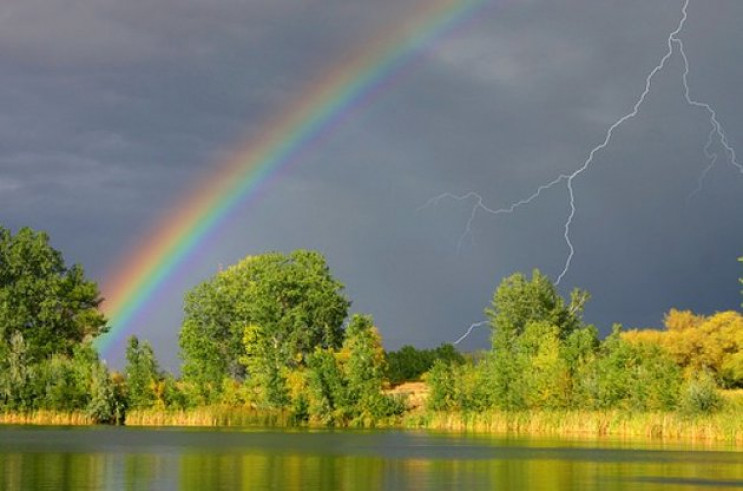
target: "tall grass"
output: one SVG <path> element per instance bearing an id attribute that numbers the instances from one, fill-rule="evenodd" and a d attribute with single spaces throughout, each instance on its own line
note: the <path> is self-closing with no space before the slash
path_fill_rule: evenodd
<path id="1" fill-rule="evenodd" d="M 521 412 L 490 411 L 479 413 L 449 412 L 432 412 L 409 415 L 404 422 L 404 426 L 440 430 L 467 431 L 512 434 L 563 436 L 608 436 L 677 439 L 692 441 L 725 441 L 743 445 L 743 419 L 738 411 L 726 411 L 708 415 L 691 415 L 679 413 L 635 413 L 617 410 L 603 411 L 561 411 L 533 410 Z"/>
<path id="2" fill-rule="evenodd" d="M 228 426 L 248 426 L 281 427 L 293 426 L 291 416 L 287 411 L 259 411 L 251 408 L 222 405 L 216 405 L 184 410 L 171 410 L 153 409 L 131 410 L 126 414 L 126 426 L 200 426 L 205 427 Z"/>
<path id="3" fill-rule="evenodd" d="M 654 439 L 675 439 L 694 442 L 721 441 L 743 445 L 743 390 L 723 392 L 724 409 L 711 414 L 692 414 L 680 412 L 631 412 L 620 410 L 594 411 L 572 410 L 553 410 L 461 412 L 454 411 L 444 412 L 426 411 L 421 408 L 407 412 L 402 417 L 373 420 L 356 421 L 349 425 L 357 427 L 398 428 L 422 428 L 436 430 L 482 432 L 501 434 L 598 437 L 609 436 Z M 129 411 L 126 416 L 126 426 L 277 427 L 314 426 L 306 422 L 296 422 L 289 411 L 256 410 L 252 408 L 223 405 L 216 405 L 184 410 L 147 409 Z M 61 425 L 90 425 L 95 423 L 85 413 L 39 410 L 31 412 L 0 412 L 0 424 Z"/>
<path id="4" fill-rule="evenodd" d="M 37 425 L 62 425 L 79 426 L 96 424 L 91 418 L 83 412 L 75 411 L 69 412 L 45 410 L 37 410 L 26 412 L 0 412 L 0 424 Z"/>
<path id="5" fill-rule="evenodd" d="M 309 421 L 298 421 L 290 411 L 272 410 L 258 410 L 247 407 L 238 407 L 226 405 L 214 405 L 184 410 L 151 409 L 131 410 L 127 413 L 125 425 L 130 426 L 190 426 L 213 427 L 273 427 L 277 428 L 300 427 L 327 428 L 327 424 Z M 401 417 L 374 418 L 369 416 L 356 418 L 345 422 L 336 422 L 334 427 L 367 428 L 402 428 L 402 421 Z"/>

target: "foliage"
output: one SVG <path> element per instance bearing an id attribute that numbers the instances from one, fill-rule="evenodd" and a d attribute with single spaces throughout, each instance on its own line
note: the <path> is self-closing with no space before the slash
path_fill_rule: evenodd
<path id="1" fill-rule="evenodd" d="M 667 411 L 678 407 L 682 381 L 681 371 L 668 350 L 647 340 L 653 336 L 633 336 L 644 341 L 631 342 L 625 339 L 619 326 L 603 342 L 599 342 L 596 328 L 582 323 L 580 316 L 587 294 L 576 289 L 569 305 L 561 299 L 548 279 L 536 271 L 529 282 L 521 274 L 508 277 L 496 290 L 492 306 L 487 311 L 493 323 L 492 352 L 477 363 L 468 363 L 457 368 L 442 363 L 434 365 L 426 379 L 430 388 L 429 409 L 440 411 L 458 410 L 479 412 L 485 410 L 596 409 L 605 410 L 615 408 L 634 411 Z M 678 319 L 678 326 L 694 324 L 695 319 L 689 315 Z"/>
<path id="2" fill-rule="evenodd" d="M 504 279 L 495 291 L 491 305 L 486 312 L 494 331 L 500 331 L 510 336 L 518 336 L 522 334 L 527 325 L 533 322 L 544 322 L 557 327 L 560 338 L 563 339 L 580 326 L 583 308 L 589 297 L 587 292 L 577 289 L 572 292 L 570 301 L 567 305 L 558 293 L 554 284 L 544 275 L 535 269 L 529 281 L 521 272 Z"/>
<path id="3" fill-rule="evenodd" d="M 126 359 L 127 363 L 125 369 L 127 388 L 128 407 L 134 409 L 140 409 L 152 407 L 159 398 L 156 391 L 160 388 L 161 377 L 157 361 L 150 343 L 146 341 L 140 343 L 136 336 L 131 336 L 128 340 L 126 351 Z"/>
<path id="4" fill-rule="evenodd" d="M 561 342 L 558 328 L 543 321 L 528 323 L 520 339 L 520 355 L 524 360 L 522 364 L 528 368 L 523 372 L 524 386 L 524 405 L 529 408 L 545 408 L 552 409 L 566 406 L 568 399 L 568 368 L 565 360 L 561 353 Z"/>
<path id="5" fill-rule="evenodd" d="M 688 380 L 703 371 L 709 371 L 722 387 L 743 387 L 743 315 L 734 311 L 720 312 L 708 317 L 697 315 L 691 312 L 671 309 L 665 318 L 666 331 L 648 330 L 623 332 L 623 338 L 634 344 L 658 345 L 670 354 L 674 360 L 684 371 Z"/>
<path id="6" fill-rule="evenodd" d="M 455 364 L 451 365 L 452 375 L 454 390 L 453 394 L 454 406 L 466 411 L 470 411 L 479 412 L 494 407 L 494 402 L 492 386 L 492 367 L 490 363 L 491 359 L 486 359 L 481 362 L 476 364 L 468 362 L 463 364 Z"/>
<path id="7" fill-rule="evenodd" d="M 309 358 L 307 376 L 306 375 L 307 388 L 306 392 L 300 393 L 296 399 L 299 403 L 295 404 L 297 417 L 301 417 L 303 410 L 303 400 L 306 405 L 306 416 L 313 423 L 329 426 L 333 425 L 338 421 L 345 421 L 348 416 L 347 383 L 338 364 L 334 353 L 327 349 L 318 348 Z"/>
<path id="8" fill-rule="evenodd" d="M 723 399 L 717 389 L 714 378 L 710 373 L 706 371 L 696 375 L 685 384 L 681 400 L 681 409 L 683 413 L 688 414 L 712 413 L 721 409 L 724 403 Z"/>
<path id="9" fill-rule="evenodd" d="M 454 409 L 455 405 L 454 389 L 455 385 L 453 369 L 451 365 L 441 360 L 436 360 L 433 365 L 430 371 L 426 373 L 424 378 L 430 390 L 427 402 L 427 407 L 432 410 L 437 411 L 445 411 Z"/>
<path id="10" fill-rule="evenodd" d="M 271 253 L 245 259 L 188 292 L 185 301 L 185 317 L 179 341 L 184 361 L 182 380 L 161 372 L 150 344 L 131 337 L 127 343 L 125 375 L 110 372 L 90 344 L 93 338 L 106 330 L 96 284 L 85 280 L 81 266 L 65 267 L 61 254 L 49 246 L 47 235 L 22 228 L 15 237 L 0 226 L 0 411 L 25 415 L 40 411 L 61 411 L 101 423 L 122 423 L 128 410 L 141 415 L 153 410 L 173 413 L 197 406 L 222 407 L 227 419 L 233 408 L 270 416 L 266 419 L 325 426 L 369 426 L 396 418 L 407 409 L 404 399 L 385 394 L 385 386 L 422 378 L 428 386 L 428 411 L 467 414 L 530 414 L 545 410 L 550 414 L 597 409 L 601 414 L 666 412 L 676 410 L 679 418 L 704 417 L 723 408 L 734 413 L 736 406 L 724 400 L 717 387 L 743 387 L 743 314 L 732 311 L 706 316 L 673 309 L 665 317 L 665 330 L 623 331 L 619 325 L 601 342 L 596 328 L 582 322 L 582 313 L 589 294 L 576 288 L 567 302 L 548 278 L 535 269 L 530 280 L 520 273 L 509 276 L 498 287 L 486 312 L 492 327 L 492 349 L 482 356 L 464 358 L 450 343 L 431 350 L 407 346 L 385 355 L 380 335 L 370 316 L 354 315 L 343 330 L 350 303 L 320 254 L 313 252 Z"/>
<path id="11" fill-rule="evenodd" d="M 0 226 L 0 410 L 24 413 L 43 411 L 85 412 L 94 422 L 116 422 L 120 404 L 123 400 L 115 389 L 107 369 L 100 361 L 91 343 L 94 338 L 107 330 L 106 320 L 98 308 L 102 300 L 95 283 L 85 279 L 82 266 L 66 267 L 61 253 L 50 246 L 48 235 L 24 227 L 15 235 Z"/>
<path id="12" fill-rule="evenodd" d="M 436 360 L 441 360 L 448 363 L 462 364 L 465 360 L 452 344 L 446 343 L 434 349 L 417 349 L 409 344 L 402 347 L 397 351 L 387 352 L 386 357 L 387 369 L 386 374 L 387 378 L 391 384 L 396 385 L 404 382 L 420 380 L 421 376 L 431 369 Z"/>
<path id="13" fill-rule="evenodd" d="M 243 340 L 245 353 L 240 359 L 247 369 L 248 377 L 247 384 L 253 389 L 254 399 L 260 407 L 274 408 L 283 407 L 288 401 L 286 386 L 286 376 L 288 361 L 278 344 L 275 340 L 270 338 L 266 330 L 257 325 L 250 325 L 245 328 Z"/>
<path id="14" fill-rule="evenodd" d="M 598 354 L 599 343 L 598 331 L 594 326 L 588 325 L 574 330 L 560 346 L 560 353 L 567 366 L 567 407 L 582 407 L 585 402 L 582 398 L 579 388 L 581 383 L 588 375 Z"/>
<path id="15" fill-rule="evenodd" d="M 12 336 L 9 344 L 6 348 L 0 361 L 0 394 L 2 405 L 10 409 L 30 407 L 33 402 L 33 395 L 30 384 L 33 372 L 30 366 L 27 345 L 21 332 L 15 331 Z"/>
<path id="16" fill-rule="evenodd" d="M 294 370 L 287 376 L 290 405 L 296 420 L 307 419 L 310 423 L 328 426 L 368 426 L 381 419 L 401 413 L 405 407 L 400 400 L 383 394 L 382 388 L 384 380 L 385 359 L 380 337 L 370 316 L 354 315 L 350 320 L 342 347 L 339 351 L 319 347 L 307 357 L 307 369 Z"/>
<path id="17" fill-rule="evenodd" d="M 89 344 L 82 344 L 75 347 L 71 356 L 63 354 L 54 354 L 38 363 L 30 363 L 25 353 L 25 343 L 20 333 L 15 333 L 12 339 L 7 371 L 0 375 L 0 385 L 2 389 L 0 396 L 0 409 L 24 412 L 47 410 L 68 412 L 83 411 L 95 422 L 106 423 L 118 423 L 123 421 L 125 402 L 122 391 L 117 388 L 106 368 L 99 360 L 97 354 Z"/>
<path id="18" fill-rule="evenodd" d="M 90 392 L 91 396 L 86 408 L 87 415 L 96 423 L 115 424 L 120 424 L 124 422 L 126 402 L 120 389 L 114 382 L 105 366 L 101 364 L 97 364 L 93 366 L 91 381 Z"/>
<path id="19" fill-rule="evenodd" d="M 622 338 L 620 326 L 615 326 L 613 333 L 602 343 L 598 354 L 582 381 L 581 385 L 584 407 L 592 409 L 605 409 L 617 407 L 632 410 L 670 410 L 676 407 L 682 382 L 680 371 L 666 351 L 656 345 L 646 344 L 633 344 Z"/>
<path id="20" fill-rule="evenodd" d="M 520 353 L 519 332 L 514 329 L 495 329 L 493 334 L 492 343 L 493 344 L 491 370 L 490 375 L 493 393 L 493 402 L 496 408 L 507 410 L 523 409 L 526 405 L 524 390 L 524 374 L 528 368 L 525 364 L 526 360 Z"/>
<path id="21" fill-rule="evenodd" d="M 352 417 L 361 420 L 383 416 L 386 409 L 382 394 L 382 387 L 385 369 L 385 358 L 380 335 L 374 325 L 371 317 L 357 314 L 351 318 L 341 352 L 345 362 L 342 367 L 347 383 L 347 399 L 348 409 Z"/>
<path id="22" fill-rule="evenodd" d="M 185 299 L 185 317 L 179 340 L 184 361 L 183 376 L 194 388 L 198 398 L 207 403 L 218 400 L 223 378 L 227 376 L 240 380 L 244 378 L 250 363 L 244 363 L 244 356 L 257 356 L 255 352 L 246 354 L 246 327 L 254 330 L 251 336 L 264 345 L 257 348 L 258 353 L 270 346 L 270 356 L 294 368 L 305 362 L 304 358 L 317 348 L 337 348 L 342 341 L 342 324 L 347 314 L 350 303 L 342 293 L 343 285 L 332 277 L 323 256 L 316 252 L 300 250 L 289 254 L 271 253 L 246 258 L 188 292 Z M 278 378 L 280 370 L 275 366 L 270 367 L 265 359 L 263 376 Z"/>
<path id="23" fill-rule="evenodd" d="M 0 227 L 0 346 L 7 350 L 15 333 L 21 334 L 25 343 L 26 355 L 32 363 L 56 353 L 70 355 L 76 345 L 107 331 L 106 320 L 98 308 L 102 300 L 96 284 L 85 279 L 82 266 L 66 267 L 61 253 L 50 246 L 48 235 L 24 227 L 14 235 L 7 229 Z"/>

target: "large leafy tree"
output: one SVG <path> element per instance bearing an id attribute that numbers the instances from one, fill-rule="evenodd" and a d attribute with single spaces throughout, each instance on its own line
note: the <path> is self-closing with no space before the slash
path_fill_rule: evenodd
<path id="1" fill-rule="evenodd" d="M 491 372 L 490 382 L 495 405 L 504 409 L 521 409 L 535 405 L 556 407 L 569 404 L 572 397 L 572 377 L 597 345 L 594 327 L 582 325 L 582 311 L 589 297 L 587 292 L 577 289 L 572 292 L 570 302 L 566 303 L 550 280 L 535 269 L 530 280 L 520 273 L 505 278 L 495 291 L 491 305 L 486 311 L 493 329 L 493 351 L 490 356 L 489 365 Z"/>
<path id="2" fill-rule="evenodd" d="M 66 266 L 60 252 L 51 247 L 46 233 L 22 227 L 14 236 L 10 230 L 0 227 L 0 351 L 7 351 L 13 337 L 20 335 L 24 341 L 29 362 L 37 361 L 56 353 L 71 355 L 73 348 L 83 341 L 99 335 L 107 330 L 106 319 L 98 308 L 102 300 L 97 285 L 85 278 L 83 269 L 80 265 Z"/>
<path id="3" fill-rule="evenodd" d="M 573 331 L 581 326 L 581 317 L 584 306 L 589 298 L 587 291 L 576 289 L 572 292 L 570 303 L 566 304 L 553 283 L 544 275 L 535 269 L 530 280 L 520 273 L 516 273 L 504 279 L 494 293 L 493 300 L 490 308 L 486 309 L 486 314 L 489 318 L 492 328 L 508 336 L 518 336 L 522 334 L 528 324 L 536 322 L 545 322 L 558 328 L 560 338 L 564 339 Z"/>
<path id="4" fill-rule="evenodd" d="M 323 255 L 313 251 L 299 250 L 287 255 L 275 252 L 246 258 L 188 292 L 185 299 L 185 317 L 179 340 L 184 363 L 183 370 L 185 378 L 197 386 L 203 399 L 212 400 L 225 377 L 243 378 L 246 365 L 260 366 L 271 360 L 257 360 L 244 364 L 245 356 L 259 356 L 262 352 L 270 353 L 272 360 L 280 359 L 288 368 L 303 363 L 304 358 L 316 348 L 338 348 L 342 341 L 342 328 L 350 303 L 343 293 L 343 285 L 332 276 Z M 253 350 L 246 350 L 244 345 L 245 331 L 249 326 L 258 346 Z M 278 367 L 267 366 L 266 373 L 278 373 Z"/>

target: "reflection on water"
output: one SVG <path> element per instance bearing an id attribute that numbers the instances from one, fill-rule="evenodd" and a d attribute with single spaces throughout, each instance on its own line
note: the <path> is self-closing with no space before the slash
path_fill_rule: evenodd
<path id="1" fill-rule="evenodd" d="M 212 430 L 104 428 L 52 428 L 0 427 L 0 489 L 372 489 L 547 489 L 711 489 L 743 486 L 743 452 L 721 446 L 700 449 L 684 445 L 634 444 L 606 441 L 596 442 L 452 435 L 394 431 L 344 432 Z"/>

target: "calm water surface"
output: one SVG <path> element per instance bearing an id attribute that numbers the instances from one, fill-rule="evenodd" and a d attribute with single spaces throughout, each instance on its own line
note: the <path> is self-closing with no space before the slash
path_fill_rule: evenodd
<path id="1" fill-rule="evenodd" d="M 700 447 L 649 442 L 584 441 L 443 434 L 411 431 L 293 431 L 224 429 L 49 428 L 0 426 L 0 489 L 191 489 L 195 490 L 240 489 L 403 489 L 420 490 L 521 489 L 682 490 L 743 488 L 743 452 L 723 445 Z"/>

